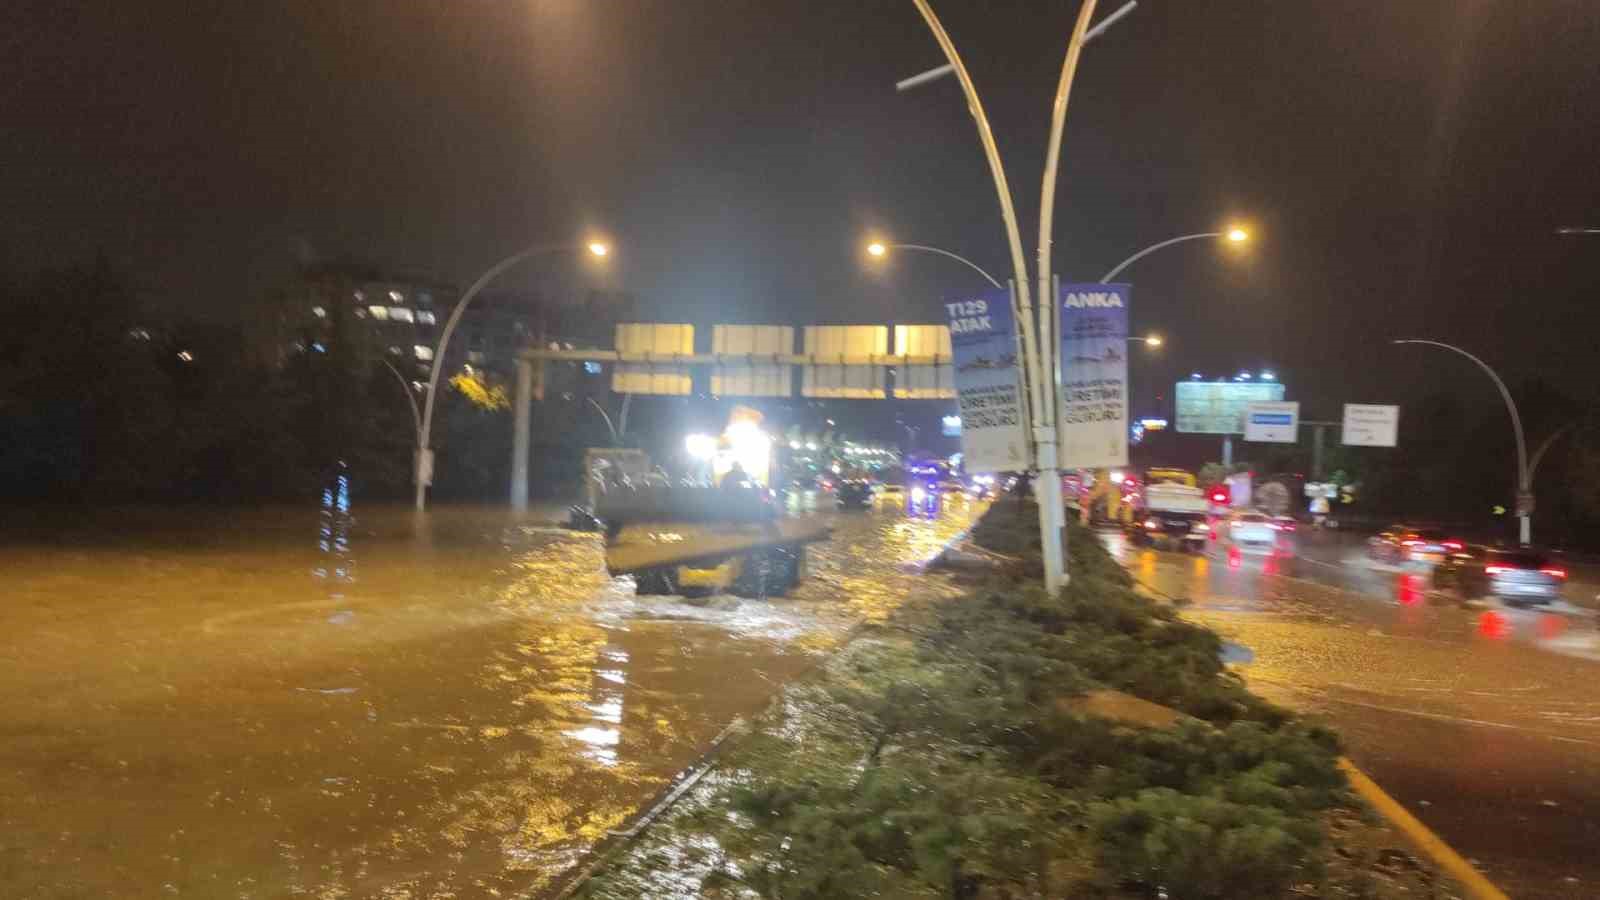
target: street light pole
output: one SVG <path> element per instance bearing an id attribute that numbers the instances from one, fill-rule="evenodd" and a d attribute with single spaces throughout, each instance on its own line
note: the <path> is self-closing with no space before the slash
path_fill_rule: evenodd
<path id="1" fill-rule="evenodd" d="M 1053 575 L 1062 585 L 1067 582 L 1064 542 L 1066 538 L 1058 442 L 1057 413 L 1062 375 L 1058 330 L 1059 312 L 1051 275 L 1051 253 L 1053 237 L 1053 218 L 1060 149 L 1069 97 L 1085 38 L 1097 0 L 1084 0 L 1070 38 L 1052 109 L 1051 129 L 1041 187 L 1039 234 L 1037 257 L 1039 306 L 1041 318 L 1040 369 L 1049 379 L 1050 395 L 1041 406 L 1034 424 L 1035 440 L 1038 447 L 1040 475 L 1036 490 L 1040 506 L 1049 510 L 1050 524 L 1042 523 L 1047 586 L 1053 591 L 1058 587 L 1050 582 Z"/>
<path id="2" fill-rule="evenodd" d="M 1193 240 L 1213 238 L 1223 238 L 1236 243 L 1242 242 L 1248 239 L 1248 235 L 1243 229 L 1234 228 L 1224 232 L 1205 232 L 1183 235 L 1153 244 L 1133 254 L 1114 267 L 1099 280 L 1103 283 L 1110 282 L 1127 267 L 1138 260 L 1156 251 L 1172 245 Z"/>
<path id="3" fill-rule="evenodd" d="M 429 441 L 440 373 L 445 363 L 445 353 L 450 339 L 468 305 L 486 285 L 506 270 L 532 257 L 577 249 L 580 245 L 568 242 L 554 244 L 542 244 L 533 246 L 503 259 L 489 269 L 474 282 L 456 304 L 443 329 L 434 353 L 418 436 L 414 470 L 415 486 L 415 507 L 418 512 L 425 510 L 427 487 L 432 481 L 433 453 Z M 591 242 L 585 246 L 591 254 L 603 257 L 609 252 L 605 243 Z"/>
<path id="4" fill-rule="evenodd" d="M 1432 346 L 1454 352 L 1467 358 L 1476 364 L 1492 379 L 1503 399 L 1512 420 L 1518 456 L 1517 480 L 1518 492 L 1517 505 L 1520 524 L 1520 544 L 1531 545 L 1531 510 L 1526 506 L 1531 497 L 1531 474 L 1522 424 L 1518 410 L 1508 389 L 1498 374 L 1481 359 L 1460 347 L 1437 341 L 1418 339 L 1399 339 L 1391 342 L 1395 344 L 1416 344 Z"/>
<path id="5" fill-rule="evenodd" d="M 946 31 L 926 0 L 912 0 L 956 74 L 973 117 L 997 193 L 1015 275 L 1015 295 L 1013 311 L 1022 339 L 1024 360 L 1029 377 L 1033 409 L 1043 410 L 1046 398 L 1044 377 L 1049 372 L 1042 367 L 1032 319 L 1033 311 L 1025 259 L 1010 189 L 989 122 L 969 73 Z M 1062 587 L 1064 568 L 1057 527 L 1063 513 L 1058 509 L 1053 509 L 1042 494 L 1039 503 L 1046 585 L 1052 592 Z M 1054 436 L 1050 435 L 1050 465 L 1054 467 Z M 1043 433 L 1036 423 L 1035 436 Z M 1059 477 L 1054 492 L 1059 497 Z M 1041 449 L 1040 465 L 1044 462 Z"/>
<path id="6" fill-rule="evenodd" d="M 913 0 L 958 78 L 976 124 L 996 188 L 1009 243 L 1015 277 L 1014 315 L 1020 329 L 1032 403 L 1036 414 L 1033 431 L 1039 477 L 1037 486 L 1046 587 L 1053 593 L 1066 583 L 1064 551 L 1061 540 L 1064 515 L 1057 453 L 1056 412 L 1059 395 L 1058 349 L 1044 345 L 1056 343 L 1056 312 L 1049 266 L 1056 175 L 1067 101 L 1083 44 L 1100 34 L 1138 4 L 1129 1 L 1093 30 L 1088 27 L 1097 0 L 1085 0 L 1070 40 L 1052 112 L 1052 132 L 1042 184 L 1039 279 L 1040 318 L 1036 323 L 1022 247 L 1011 195 L 987 117 L 968 72 L 944 28 L 926 0 Z M 935 70 L 907 81 L 913 84 L 940 76 L 942 72 Z"/>

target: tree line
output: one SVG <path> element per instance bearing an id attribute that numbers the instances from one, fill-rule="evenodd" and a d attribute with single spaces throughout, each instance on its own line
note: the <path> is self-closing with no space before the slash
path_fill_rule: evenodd
<path id="1" fill-rule="evenodd" d="M 314 499 L 335 472 L 347 472 L 364 498 L 400 498 L 409 492 L 415 432 L 404 384 L 381 366 L 364 360 L 338 331 L 351 323 L 334 321 L 335 335 L 319 351 L 278 355 L 238 323 L 216 324 L 190 320 L 156 322 L 125 277 L 103 261 L 0 283 L 0 429 L 0 496 L 15 502 L 143 503 L 296 501 Z M 501 404 L 483 403 L 480 391 L 442 384 L 432 441 L 438 452 L 434 494 L 446 500 L 500 497 L 507 486 L 511 437 L 509 413 Z M 595 437 L 576 425 L 538 429 L 536 455 L 580 455 Z M 562 467 L 536 467 L 537 472 L 555 474 Z"/>

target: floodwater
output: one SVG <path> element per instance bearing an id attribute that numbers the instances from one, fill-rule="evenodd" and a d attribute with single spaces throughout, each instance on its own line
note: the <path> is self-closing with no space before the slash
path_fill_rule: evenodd
<path id="1" fill-rule="evenodd" d="M 318 509 L 216 513 L 121 511 L 7 522 L 0 538 L 0 897 L 466 898 L 536 895 L 696 758 L 733 718 L 759 710 L 779 684 L 808 668 L 858 620 L 884 616 L 914 591 L 944 589 L 916 569 L 971 520 L 978 506 L 959 500 L 931 520 L 890 510 L 838 515 L 835 539 L 812 550 L 810 577 L 790 598 L 769 602 L 714 598 L 705 605 L 634 596 L 631 581 L 605 575 L 600 540 L 493 509 L 446 509 L 418 517 L 408 510 L 356 507 L 336 488 Z"/>

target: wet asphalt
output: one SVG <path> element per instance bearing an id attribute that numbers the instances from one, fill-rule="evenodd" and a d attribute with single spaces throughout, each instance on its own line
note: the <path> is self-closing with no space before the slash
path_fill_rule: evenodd
<path id="1" fill-rule="evenodd" d="M 1158 595 L 1185 601 L 1185 616 L 1216 629 L 1228 643 L 1226 656 L 1255 691 L 1338 727 L 1355 762 L 1509 894 L 1519 898 L 1592 898 L 1600 895 L 1600 636 L 1593 611 L 1573 603 L 1530 611 L 1434 590 L 1428 572 L 1371 563 L 1357 540 L 1303 531 L 1288 552 L 1272 557 L 1183 554 L 1128 547 L 1117 534 L 1101 536 L 1139 581 Z M 1570 583 L 1567 599 L 1591 605 L 1588 584 Z"/>

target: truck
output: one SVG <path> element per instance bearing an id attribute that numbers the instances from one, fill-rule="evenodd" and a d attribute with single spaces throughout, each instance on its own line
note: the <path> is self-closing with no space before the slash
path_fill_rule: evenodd
<path id="1" fill-rule="evenodd" d="M 1147 471 L 1138 509 L 1127 529 L 1130 540 L 1136 544 L 1151 546 L 1169 544 L 1180 550 L 1193 551 L 1202 549 L 1210 536 L 1210 505 L 1206 491 L 1200 488 L 1196 476 L 1187 470 L 1168 468 L 1152 468 Z"/>
<path id="2" fill-rule="evenodd" d="M 588 503 L 570 509 L 569 528 L 604 531 L 606 568 L 612 576 L 632 576 L 637 594 L 694 596 L 723 593 L 750 598 L 782 597 L 804 577 L 806 545 L 829 539 L 832 527 L 813 516 L 787 516 L 766 486 L 746 480 L 709 484 L 680 483 L 654 476 L 648 457 L 638 450 L 591 449 L 586 455 Z"/>

